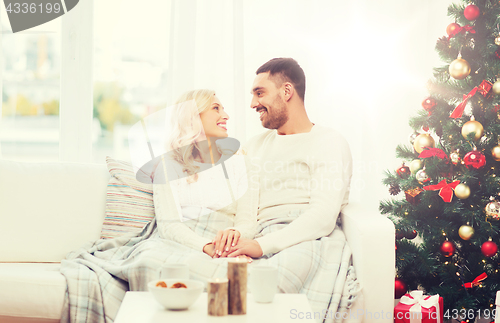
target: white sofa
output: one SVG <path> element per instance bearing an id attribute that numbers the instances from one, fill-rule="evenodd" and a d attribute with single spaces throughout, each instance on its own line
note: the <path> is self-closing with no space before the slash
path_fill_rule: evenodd
<path id="1" fill-rule="evenodd" d="M 0 160 L 0 322 L 59 322 L 66 286 L 65 278 L 59 272 L 59 262 L 68 252 L 81 246 L 85 241 L 99 239 L 105 213 L 106 191 L 109 174 L 105 164 L 56 163 L 28 163 Z M 395 236 L 393 223 L 374 210 L 366 210 L 350 204 L 341 215 L 342 224 L 353 253 L 354 264 L 363 289 L 365 322 L 392 322 L 392 312 L 394 304 L 394 248 Z"/>

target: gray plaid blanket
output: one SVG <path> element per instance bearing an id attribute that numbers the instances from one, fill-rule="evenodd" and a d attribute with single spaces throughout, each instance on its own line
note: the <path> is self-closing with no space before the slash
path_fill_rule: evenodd
<path id="1" fill-rule="evenodd" d="M 225 277 L 227 273 L 227 258 L 214 259 L 201 252 L 159 237 L 155 220 L 152 220 L 138 236 L 130 236 L 107 240 L 98 240 L 68 254 L 65 260 L 61 262 L 61 273 L 66 277 L 67 287 L 61 322 L 111 323 L 115 318 L 126 291 L 136 291 L 147 290 L 147 282 L 160 278 L 161 267 L 167 263 L 189 263 L 191 278 L 203 281 L 215 277 Z M 279 291 L 283 293 L 302 293 L 306 295 L 314 312 L 318 312 L 327 315 L 323 322 L 342 322 L 342 315 L 332 315 L 332 313 L 347 313 L 357 295 L 359 288 L 351 262 L 351 253 L 341 229 L 338 225 L 331 235 L 317 240 L 300 243 L 273 255 L 267 255 L 253 262 L 249 266 L 271 265 L 279 268 Z M 215 238 L 216 230 L 209 228 L 210 214 L 202 221 L 196 220 L 193 230 L 211 239 Z M 258 237 L 280 229 L 288 223 L 273 221 L 259 224 Z M 299 215 L 298 211 L 289 215 L 290 220 Z"/>

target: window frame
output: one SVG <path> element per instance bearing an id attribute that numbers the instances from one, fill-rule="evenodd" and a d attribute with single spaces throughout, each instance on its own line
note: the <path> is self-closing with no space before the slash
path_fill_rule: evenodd
<path id="1" fill-rule="evenodd" d="M 92 137 L 91 139 L 93 112 L 93 65 L 94 53 L 93 14 L 94 0 L 80 1 L 75 8 L 61 17 L 61 49 L 60 104 L 59 114 L 60 122 L 59 161 L 89 163 L 92 156 Z"/>

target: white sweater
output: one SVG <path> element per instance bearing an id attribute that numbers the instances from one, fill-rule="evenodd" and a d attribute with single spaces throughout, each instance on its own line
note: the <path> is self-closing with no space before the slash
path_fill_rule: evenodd
<path id="1" fill-rule="evenodd" d="M 287 218 L 290 211 L 299 209 L 304 210 L 302 214 L 284 228 L 256 239 L 263 250 L 263 254 L 276 253 L 286 248 L 304 241 L 317 239 L 331 233 L 335 227 L 338 216 L 341 210 L 348 202 L 349 187 L 352 174 L 352 161 L 349 147 L 345 139 L 338 133 L 332 129 L 318 125 L 314 125 L 310 132 L 290 135 L 278 135 L 276 130 L 270 130 L 253 138 L 245 146 L 245 151 L 248 155 L 252 170 L 250 177 L 250 192 L 259 191 L 257 217 L 258 222 L 267 221 L 280 218 Z"/>
<path id="2" fill-rule="evenodd" d="M 240 155 L 235 155 L 224 162 L 229 179 L 226 179 L 222 164 L 217 165 L 213 168 L 211 164 L 194 163 L 201 168 L 195 183 L 188 183 L 180 165 L 174 161 L 165 159 L 165 164 L 160 163 L 155 171 L 153 187 L 155 210 L 159 233 L 162 238 L 169 239 L 201 251 L 206 244 L 210 243 L 213 239 L 195 233 L 192 229 L 206 226 L 206 231 L 214 232 L 228 228 L 233 228 L 239 231 L 243 237 L 251 239 L 255 236 L 256 222 L 255 216 L 248 205 L 250 196 L 247 189 L 248 185 L 245 157 Z M 168 185 L 163 175 L 166 171 L 168 175 Z"/>

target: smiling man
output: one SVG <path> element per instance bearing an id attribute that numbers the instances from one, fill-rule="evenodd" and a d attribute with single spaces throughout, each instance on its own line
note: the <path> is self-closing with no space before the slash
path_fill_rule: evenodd
<path id="1" fill-rule="evenodd" d="M 251 139 L 245 148 L 254 170 L 251 181 L 256 185 L 255 210 L 259 225 L 259 230 L 254 240 L 240 239 L 239 243 L 230 250 L 227 256 L 237 256 L 241 254 L 256 258 L 264 255 L 268 257 L 285 249 L 303 242 L 316 240 L 329 235 L 334 231 L 339 213 L 348 201 L 349 188 L 352 171 L 352 163 L 350 151 L 347 143 L 343 137 L 333 129 L 312 123 L 309 119 L 304 105 L 305 89 L 305 76 L 303 70 L 293 58 L 275 58 L 262 65 L 258 70 L 251 90 L 252 94 L 251 108 L 259 114 L 262 125 L 269 130 Z M 329 101 L 325 106 L 333 104 Z"/>

